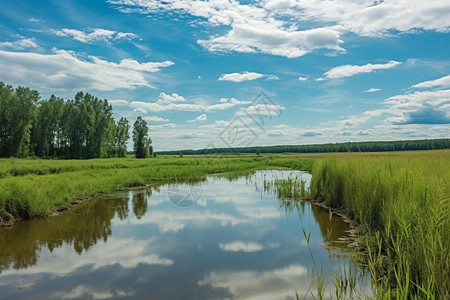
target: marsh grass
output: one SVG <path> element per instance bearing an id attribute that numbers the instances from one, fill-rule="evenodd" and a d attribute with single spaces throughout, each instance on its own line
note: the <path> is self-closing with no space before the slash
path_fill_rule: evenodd
<path id="1" fill-rule="evenodd" d="M 292 178 L 282 179 L 268 180 L 264 179 L 264 188 L 265 192 L 274 193 L 280 198 L 304 198 L 304 199 L 309 197 L 309 193 L 306 187 L 306 181 L 297 176 Z"/>
<path id="2" fill-rule="evenodd" d="M 450 211 L 449 207 L 450 195 L 450 151 L 433 151 L 428 152 L 391 156 L 389 154 L 373 156 L 354 156 L 350 154 L 318 160 L 313 169 L 311 187 L 311 196 L 317 199 L 322 199 L 330 207 L 344 209 L 347 215 L 359 223 L 362 234 L 362 242 L 367 248 L 367 261 L 376 290 L 376 297 L 380 299 L 449 299 L 450 265 Z"/>

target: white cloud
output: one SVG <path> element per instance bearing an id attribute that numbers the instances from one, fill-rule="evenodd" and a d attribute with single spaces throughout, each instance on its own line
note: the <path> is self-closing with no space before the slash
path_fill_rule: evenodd
<path id="1" fill-rule="evenodd" d="M 109 99 L 108 102 L 110 105 L 115 106 L 129 106 L 130 103 L 128 101 L 119 99 Z"/>
<path id="2" fill-rule="evenodd" d="M 143 118 L 144 120 L 152 122 L 166 122 L 170 121 L 169 119 L 165 119 L 157 116 L 147 116 Z"/>
<path id="3" fill-rule="evenodd" d="M 118 63 L 103 60 L 94 56 L 90 56 L 88 60 L 81 59 L 73 51 L 58 50 L 54 49 L 54 54 L 42 54 L 30 52 L 9 52 L 0 50 L 0 78 L 13 84 L 24 84 L 40 90 L 83 90 L 90 89 L 104 91 L 111 91 L 119 89 L 133 89 L 139 87 L 152 87 L 150 73 L 158 72 L 163 68 L 173 65 L 172 61 L 140 63 L 132 59 L 124 59 Z"/>
<path id="4" fill-rule="evenodd" d="M 300 81 L 306 81 L 309 79 L 306 77 L 301 76 L 297 79 Z"/>
<path id="5" fill-rule="evenodd" d="M 176 138 L 181 139 L 192 139 L 205 137 L 205 135 L 194 132 L 189 132 L 187 133 L 178 134 L 176 137 Z"/>
<path id="6" fill-rule="evenodd" d="M 199 116 L 192 120 L 188 120 L 187 122 L 203 122 L 207 120 L 207 116 L 206 114 L 203 114 L 199 115 Z"/>
<path id="7" fill-rule="evenodd" d="M 242 4 L 237 1 L 200 1 L 196 0 L 164 1 L 151 0 L 147 1 L 133 0 L 108 0 L 112 4 L 117 5 L 118 9 L 125 13 L 135 12 L 142 13 L 156 13 L 162 11 L 188 14 L 201 19 L 206 19 L 209 26 L 227 26 L 230 30 L 222 35 L 214 35 L 207 39 L 198 40 L 199 44 L 210 51 L 254 53 L 264 53 L 292 58 L 299 57 L 317 49 L 329 49 L 333 51 L 345 52 L 339 45 L 343 42 L 340 38 L 340 33 L 335 29 L 330 27 L 301 30 L 297 30 L 295 24 L 290 21 L 275 18 L 275 14 L 256 3 L 252 4 Z"/>
<path id="8" fill-rule="evenodd" d="M 147 111 L 141 108 L 136 108 L 132 111 L 134 112 L 146 114 L 147 112 Z"/>
<path id="9" fill-rule="evenodd" d="M 295 17 L 303 21 L 314 21 L 329 24 L 333 24 L 342 32 L 351 32 L 365 36 L 379 36 L 387 34 L 394 34 L 398 32 L 409 32 L 417 30 L 431 30 L 441 32 L 448 32 L 450 28 L 450 19 L 447 17 L 450 12 L 450 3 L 445 0 L 426 1 L 416 0 L 389 0 L 381 1 L 365 0 L 355 1 L 341 0 L 331 1 L 315 0 L 301 1 L 289 0 L 281 2 L 285 5 L 279 5 L 279 0 L 266 0 L 263 2 L 267 10 L 273 11 L 278 15 Z"/>
<path id="10" fill-rule="evenodd" d="M 450 31 L 450 3 L 446 0 L 423 1 L 419 0 L 388 0 L 384 1 L 362 0 L 357 1 L 341 0 L 330 1 L 318 0 L 299 1 L 295 0 L 265 0 L 244 4 L 234 0 L 226 1 L 174 0 L 163 1 L 153 0 L 108 0 L 121 11 L 125 13 L 135 12 L 145 14 L 151 14 L 163 12 L 183 14 L 187 14 L 198 18 L 199 23 L 207 23 L 210 27 L 223 26 L 227 31 L 212 35 L 208 38 L 198 40 L 199 44 L 210 51 L 254 53 L 264 53 L 292 58 L 299 57 L 318 49 L 328 49 L 335 53 L 346 51 L 340 46 L 343 42 L 340 36 L 349 32 L 364 36 L 379 36 L 423 30 L 446 32 Z"/>
<path id="11" fill-rule="evenodd" d="M 51 32 L 58 36 L 65 37 L 70 37 L 76 40 L 84 43 L 88 43 L 100 41 L 108 42 L 112 40 L 130 40 L 138 38 L 137 34 L 129 33 L 117 32 L 115 31 L 97 28 L 86 31 L 65 28 L 61 30 L 54 30 Z"/>
<path id="12" fill-rule="evenodd" d="M 273 104 L 257 104 L 255 105 L 251 105 L 245 108 L 246 109 L 241 109 L 238 113 L 238 115 L 246 115 L 244 114 L 255 116 L 277 116 L 286 108 L 279 105 Z"/>
<path id="13" fill-rule="evenodd" d="M 281 28 L 274 24 L 261 21 L 260 24 L 235 24 L 229 33 L 223 36 L 214 37 L 209 40 L 201 40 L 197 42 L 209 51 L 216 52 L 232 52 L 255 53 L 262 53 L 292 58 L 296 58 L 318 49 L 324 48 L 339 52 L 346 52 L 340 45 L 343 41 L 340 38 L 339 32 L 331 28 L 320 28 L 301 31 L 292 31 Z"/>
<path id="14" fill-rule="evenodd" d="M 34 38 L 23 38 L 23 39 L 12 42 L 0 42 L 0 48 L 9 48 L 17 50 L 23 50 L 29 48 L 37 48 L 38 46 L 36 43 Z"/>
<path id="15" fill-rule="evenodd" d="M 173 93 L 170 95 L 166 94 L 163 92 L 161 93 L 160 93 L 157 103 L 162 105 L 165 104 L 180 102 L 185 102 L 186 100 L 185 98 L 175 93 Z"/>
<path id="16" fill-rule="evenodd" d="M 366 93 L 371 93 L 381 91 L 381 89 L 377 88 L 370 88 L 370 89 L 363 91 Z"/>
<path id="17" fill-rule="evenodd" d="M 264 248 L 261 244 L 253 242 L 233 241 L 235 242 L 227 243 L 220 243 L 218 247 L 224 251 L 237 252 L 248 252 L 246 253 L 257 252 L 263 250 Z"/>
<path id="18" fill-rule="evenodd" d="M 369 73 L 378 70 L 387 69 L 391 69 L 402 63 L 392 60 L 387 63 L 383 64 L 372 64 L 370 63 L 362 66 L 358 65 L 344 65 L 336 67 L 326 72 L 326 73 L 323 75 L 329 79 L 336 79 L 348 77 L 359 74 L 364 73 Z"/>
<path id="19" fill-rule="evenodd" d="M 226 81 L 239 82 L 250 81 L 261 78 L 265 78 L 268 80 L 279 80 L 278 76 L 274 75 L 267 75 L 259 73 L 253 72 L 243 71 L 245 72 L 237 73 L 224 74 L 217 80 L 222 81 Z"/>
<path id="20" fill-rule="evenodd" d="M 202 111 L 206 112 L 227 110 L 236 106 L 248 104 L 248 101 L 242 101 L 232 98 L 225 102 L 221 102 L 211 105 L 191 103 L 169 103 L 151 102 L 135 101 L 131 102 L 131 107 L 138 108 L 148 111 L 158 112 L 163 111 Z"/>
<path id="21" fill-rule="evenodd" d="M 439 86 L 443 86 L 447 87 L 450 86 L 450 75 L 448 75 L 438 79 L 422 82 L 412 86 L 412 88 L 427 88 Z"/>

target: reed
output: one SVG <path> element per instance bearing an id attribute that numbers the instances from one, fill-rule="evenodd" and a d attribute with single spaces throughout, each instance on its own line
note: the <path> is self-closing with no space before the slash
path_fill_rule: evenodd
<path id="1" fill-rule="evenodd" d="M 450 213 L 449 205 L 450 199 L 450 151 L 434 151 L 417 153 L 405 153 L 401 156 L 388 154 L 372 156 L 355 156 L 351 154 L 325 158 L 317 161 L 312 172 L 311 197 L 322 200 L 331 207 L 344 209 L 347 215 L 359 223 L 362 234 L 363 243 L 367 246 L 368 256 L 367 260 L 376 289 L 376 297 L 382 299 L 450 299 L 448 282 L 450 282 Z"/>

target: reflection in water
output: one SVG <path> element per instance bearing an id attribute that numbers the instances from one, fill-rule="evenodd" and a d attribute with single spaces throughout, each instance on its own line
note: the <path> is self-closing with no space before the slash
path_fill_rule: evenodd
<path id="1" fill-rule="evenodd" d="M 73 245 L 73 248 L 77 254 L 82 254 L 83 250 L 86 251 L 100 241 L 107 242 L 108 238 L 111 234 L 111 221 L 116 216 L 121 220 L 125 220 L 128 215 L 128 206 L 129 198 L 124 196 L 107 199 L 95 199 L 84 202 L 76 207 L 65 212 L 60 216 L 43 219 L 31 220 L 19 223 L 10 229 L 0 229 L 0 272 L 11 267 L 15 269 L 22 269 L 36 264 L 39 252 L 43 247 L 47 247 L 50 252 L 59 247 L 66 245 Z M 147 209 L 147 198 L 151 193 L 151 188 L 133 193 L 133 211 L 137 218 L 141 218 L 145 213 Z"/>
<path id="2" fill-rule="evenodd" d="M 147 203 L 147 199 L 151 196 L 152 192 L 150 187 L 148 190 L 147 188 L 147 193 L 142 192 L 138 192 L 134 193 L 132 197 L 133 211 L 137 219 L 141 219 L 145 214 L 146 213 L 148 204 Z"/>
<path id="3" fill-rule="evenodd" d="M 194 187 L 201 190 L 201 198 L 195 205 L 188 207 L 175 206 L 168 196 L 173 187 L 165 186 L 132 190 L 85 202 L 57 217 L 20 223 L 11 229 L 0 229 L 0 298 L 15 299 L 163 299 L 172 298 L 195 299 L 204 298 L 227 299 L 232 298 L 253 299 L 294 298 L 296 292 L 307 297 L 315 290 L 314 274 L 310 272 L 312 266 L 311 253 L 326 272 L 325 288 L 331 290 L 334 273 L 349 265 L 348 261 L 324 249 L 346 234 L 347 224 L 335 217 L 330 219 L 327 211 L 303 202 L 279 200 L 276 195 L 264 192 L 263 181 L 272 178 L 302 176 L 309 180 L 308 174 L 283 171 L 260 171 L 250 176 L 230 181 L 224 178 L 210 177 Z M 178 184 L 177 189 L 180 194 L 192 192 L 192 184 Z M 301 229 L 311 232 L 310 253 L 307 247 Z"/>

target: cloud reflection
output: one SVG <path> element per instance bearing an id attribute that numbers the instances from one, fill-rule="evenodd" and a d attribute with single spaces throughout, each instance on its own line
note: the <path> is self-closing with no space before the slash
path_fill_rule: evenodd
<path id="1" fill-rule="evenodd" d="M 246 299 L 281 299 L 292 298 L 296 295 L 292 287 L 301 286 L 302 281 L 305 285 L 308 272 L 307 268 L 301 265 L 290 265 L 286 267 L 272 270 L 259 272 L 255 271 L 246 271 L 230 272 L 213 271 L 197 283 L 201 286 L 209 285 L 215 288 L 223 288 L 229 291 L 233 296 L 233 298 Z"/>

